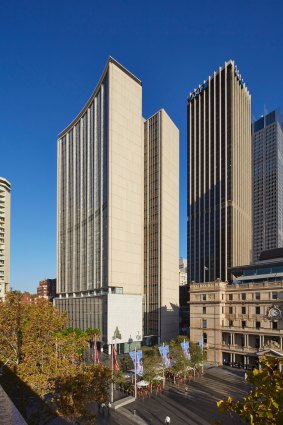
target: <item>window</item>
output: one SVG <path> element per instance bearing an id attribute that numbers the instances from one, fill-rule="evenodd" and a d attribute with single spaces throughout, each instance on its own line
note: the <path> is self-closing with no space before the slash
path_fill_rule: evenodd
<path id="1" fill-rule="evenodd" d="M 246 326 L 246 321 L 242 321 L 242 328 L 245 328 Z"/>
<path id="2" fill-rule="evenodd" d="M 277 322 L 272 322 L 272 329 L 278 329 L 278 327 L 277 324 L 278 326 Z"/>
<path id="3" fill-rule="evenodd" d="M 242 300 L 246 300 L 246 293 L 242 293 Z"/>
<path id="4" fill-rule="evenodd" d="M 260 300 L 260 293 L 258 292 L 255 293 L 255 298 L 256 300 Z"/>
<path id="5" fill-rule="evenodd" d="M 206 314 L 206 307 L 203 307 L 203 314 Z"/>
<path id="6" fill-rule="evenodd" d="M 205 300 L 206 302 L 206 294 L 203 294 L 202 298 L 204 302 Z"/>
<path id="7" fill-rule="evenodd" d="M 260 314 L 260 306 L 256 306 L 255 308 L 255 312 L 256 314 Z"/>
<path id="8" fill-rule="evenodd" d="M 204 319 L 202 321 L 202 326 L 203 328 L 207 328 L 207 321 L 208 320 Z"/>
<path id="9" fill-rule="evenodd" d="M 233 300 L 233 294 L 229 294 L 229 300 Z"/>
<path id="10" fill-rule="evenodd" d="M 244 305 L 242 308 L 242 314 L 246 314 L 246 308 Z"/>
<path id="11" fill-rule="evenodd" d="M 229 314 L 232 314 L 233 312 L 233 307 L 229 307 Z"/>
<path id="12" fill-rule="evenodd" d="M 229 327 L 233 326 L 233 320 L 229 320 Z"/>
<path id="13" fill-rule="evenodd" d="M 224 307 L 222 307 L 222 315 L 224 312 Z"/>
<path id="14" fill-rule="evenodd" d="M 203 333 L 203 343 L 206 344 L 207 344 L 207 333 Z"/>
<path id="15" fill-rule="evenodd" d="M 256 321 L 256 329 L 260 329 L 261 325 L 260 327 L 260 322 L 258 321 Z"/>
<path id="16" fill-rule="evenodd" d="M 272 292 L 272 299 L 274 300 L 278 299 L 278 293 L 276 292 Z"/>

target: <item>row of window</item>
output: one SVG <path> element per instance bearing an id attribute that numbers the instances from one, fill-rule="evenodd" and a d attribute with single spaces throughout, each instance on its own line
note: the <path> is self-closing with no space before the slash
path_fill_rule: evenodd
<path id="1" fill-rule="evenodd" d="M 202 319 L 202 328 L 205 329 L 207 328 L 207 321 L 206 319 Z M 256 321 L 255 323 L 255 327 L 256 329 L 260 329 L 261 327 L 261 323 L 260 321 Z M 276 322 L 272 322 L 272 329 L 278 329 L 278 323 Z M 229 327 L 233 327 L 234 325 L 234 321 L 230 319 L 228 323 Z M 242 321 L 241 324 L 242 328 L 246 328 L 246 321 Z M 222 324 L 224 327 L 224 322 Z"/>
<path id="2" fill-rule="evenodd" d="M 234 295 L 239 295 L 237 294 L 228 294 L 228 298 L 227 298 L 229 301 L 238 300 L 238 297 L 234 297 Z M 277 300 L 278 298 L 278 292 L 274 291 L 272 292 L 271 293 L 271 299 L 273 300 Z M 261 293 L 259 292 L 253 293 L 254 297 L 252 297 L 256 300 L 260 300 L 261 298 Z M 245 301 L 247 298 L 247 294 L 245 293 L 241 293 L 241 300 Z M 207 301 L 207 294 L 202 294 L 202 299 L 203 301 Z M 222 300 L 224 300 L 224 294 L 222 294 Z"/>

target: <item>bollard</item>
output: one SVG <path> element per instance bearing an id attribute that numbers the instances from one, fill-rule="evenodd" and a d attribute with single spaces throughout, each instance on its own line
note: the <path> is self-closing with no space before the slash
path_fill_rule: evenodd
<path id="1" fill-rule="evenodd" d="M 136 413 L 136 409 L 133 410 L 133 414 L 135 417 Z"/>

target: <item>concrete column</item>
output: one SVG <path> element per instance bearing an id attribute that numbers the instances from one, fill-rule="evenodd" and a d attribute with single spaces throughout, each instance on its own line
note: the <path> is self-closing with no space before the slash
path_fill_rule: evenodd
<path id="1" fill-rule="evenodd" d="M 283 338 L 280 338 L 280 348 L 282 351 L 283 347 Z"/>
<path id="2" fill-rule="evenodd" d="M 249 336 L 247 333 L 246 338 L 246 346 L 249 347 Z"/>

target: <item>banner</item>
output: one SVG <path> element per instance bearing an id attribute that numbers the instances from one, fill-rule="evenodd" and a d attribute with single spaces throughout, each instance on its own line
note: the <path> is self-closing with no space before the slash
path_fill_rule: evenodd
<path id="1" fill-rule="evenodd" d="M 189 349 L 189 342 L 184 340 L 185 341 L 181 342 L 181 346 L 184 356 L 186 360 L 191 360 L 191 357 Z"/>
<path id="2" fill-rule="evenodd" d="M 200 347 L 203 348 L 203 335 L 200 339 L 199 344 Z"/>
<path id="3" fill-rule="evenodd" d="M 142 350 L 139 350 L 135 351 L 130 351 L 129 353 L 135 368 L 136 374 L 141 376 L 144 372 L 143 362 L 142 355 Z M 136 360 L 135 358 L 136 355 Z"/>
<path id="4" fill-rule="evenodd" d="M 97 344 L 96 342 L 95 358 L 95 364 L 100 364 L 99 354 Z"/>
<path id="5" fill-rule="evenodd" d="M 169 350 L 169 345 L 164 345 L 166 346 L 159 346 L 159 351 L 161 356 L 163 360 L 163 366 L 165 367 L 169 367 L 171 366 L 171 362 Z"/>
<path id="6" fill-rule="evenodd" d="M 113 344 L 113 367 L 115 371 L 119 371 L 120 369 L 119 364 L 117 358 L 117 352 L 115 347 Z"/>

